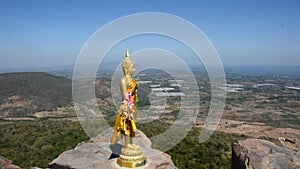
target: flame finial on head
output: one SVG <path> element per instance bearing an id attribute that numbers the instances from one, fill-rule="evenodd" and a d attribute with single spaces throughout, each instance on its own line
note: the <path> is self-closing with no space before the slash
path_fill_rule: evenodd
<path id="1" fill-rule="evenodd" d="M 128 49 L 126 49 L 126 58 L 129 58 L 130 57 Z"/>

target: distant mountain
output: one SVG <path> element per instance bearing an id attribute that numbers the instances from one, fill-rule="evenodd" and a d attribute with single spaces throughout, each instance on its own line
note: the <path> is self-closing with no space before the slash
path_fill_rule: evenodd
<path id="1" fill-rule="evenodd" d="M 74 65 L 62 65 L 58 66 L 51 66 L 35 67 L 26 67 L 10 68 L 5 68 L 7 69 L 0 68 L 0 73 L 4 73 L 17 72 L 49 72 L 66 71 L 73 71 L 74 67 Z"/>
<path id="2" fill-rule="evenodd" d="M 10 73 L 0 74 L 0 117 L 25 117 L 37 111 L 50 110 L 56 109 L 58 107 L 65 106 L 71 103 L 72 99 L 72 86 L 71 80 L 65 78 L 52 75 L 42 72 L 19 72 L 17 73 Z"/>

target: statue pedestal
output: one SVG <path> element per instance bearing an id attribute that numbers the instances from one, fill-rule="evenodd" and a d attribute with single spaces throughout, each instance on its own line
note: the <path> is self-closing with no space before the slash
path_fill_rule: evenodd
<path id="1" fill-rule="evenodd" d="M 122 152 L 120 156 L 119 156 L 117 160 L 117 164 L 122 167 L 131 168 L 135 168 L 145 166 L 145 165 L 147 161 L 143 154 L 143 151 L 141 147 L 137 148 L 138 149 L 133 149 L 127 148 L 123 147 L 125 148 L 122 148 Z"/>

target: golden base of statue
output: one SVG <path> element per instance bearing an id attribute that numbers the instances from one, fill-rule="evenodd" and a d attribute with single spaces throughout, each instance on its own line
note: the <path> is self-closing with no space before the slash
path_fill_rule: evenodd
<path id="1" fill-rule="evenodd" d="M 126 147 L 122 148 L 121 154 L 117 160 L 117 164 L 122 167 L 131 168 L 135 168 L 143 166 L 145 166 L 147 160 L 146 159 L 143 155 L 143 151 L 142 150 L 139 146 L 135 146 L 134 148 L 130 148 Z"/>

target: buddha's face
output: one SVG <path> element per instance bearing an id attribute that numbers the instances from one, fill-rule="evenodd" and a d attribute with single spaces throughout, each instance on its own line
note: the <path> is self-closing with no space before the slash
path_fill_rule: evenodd
<path id="1" fill-rule="evenodd" d="M 134 64 L 132 64 L 127 68 L 126 73 L 128 75 L 133 76 L 135 72 L 135 68 Z"/>

